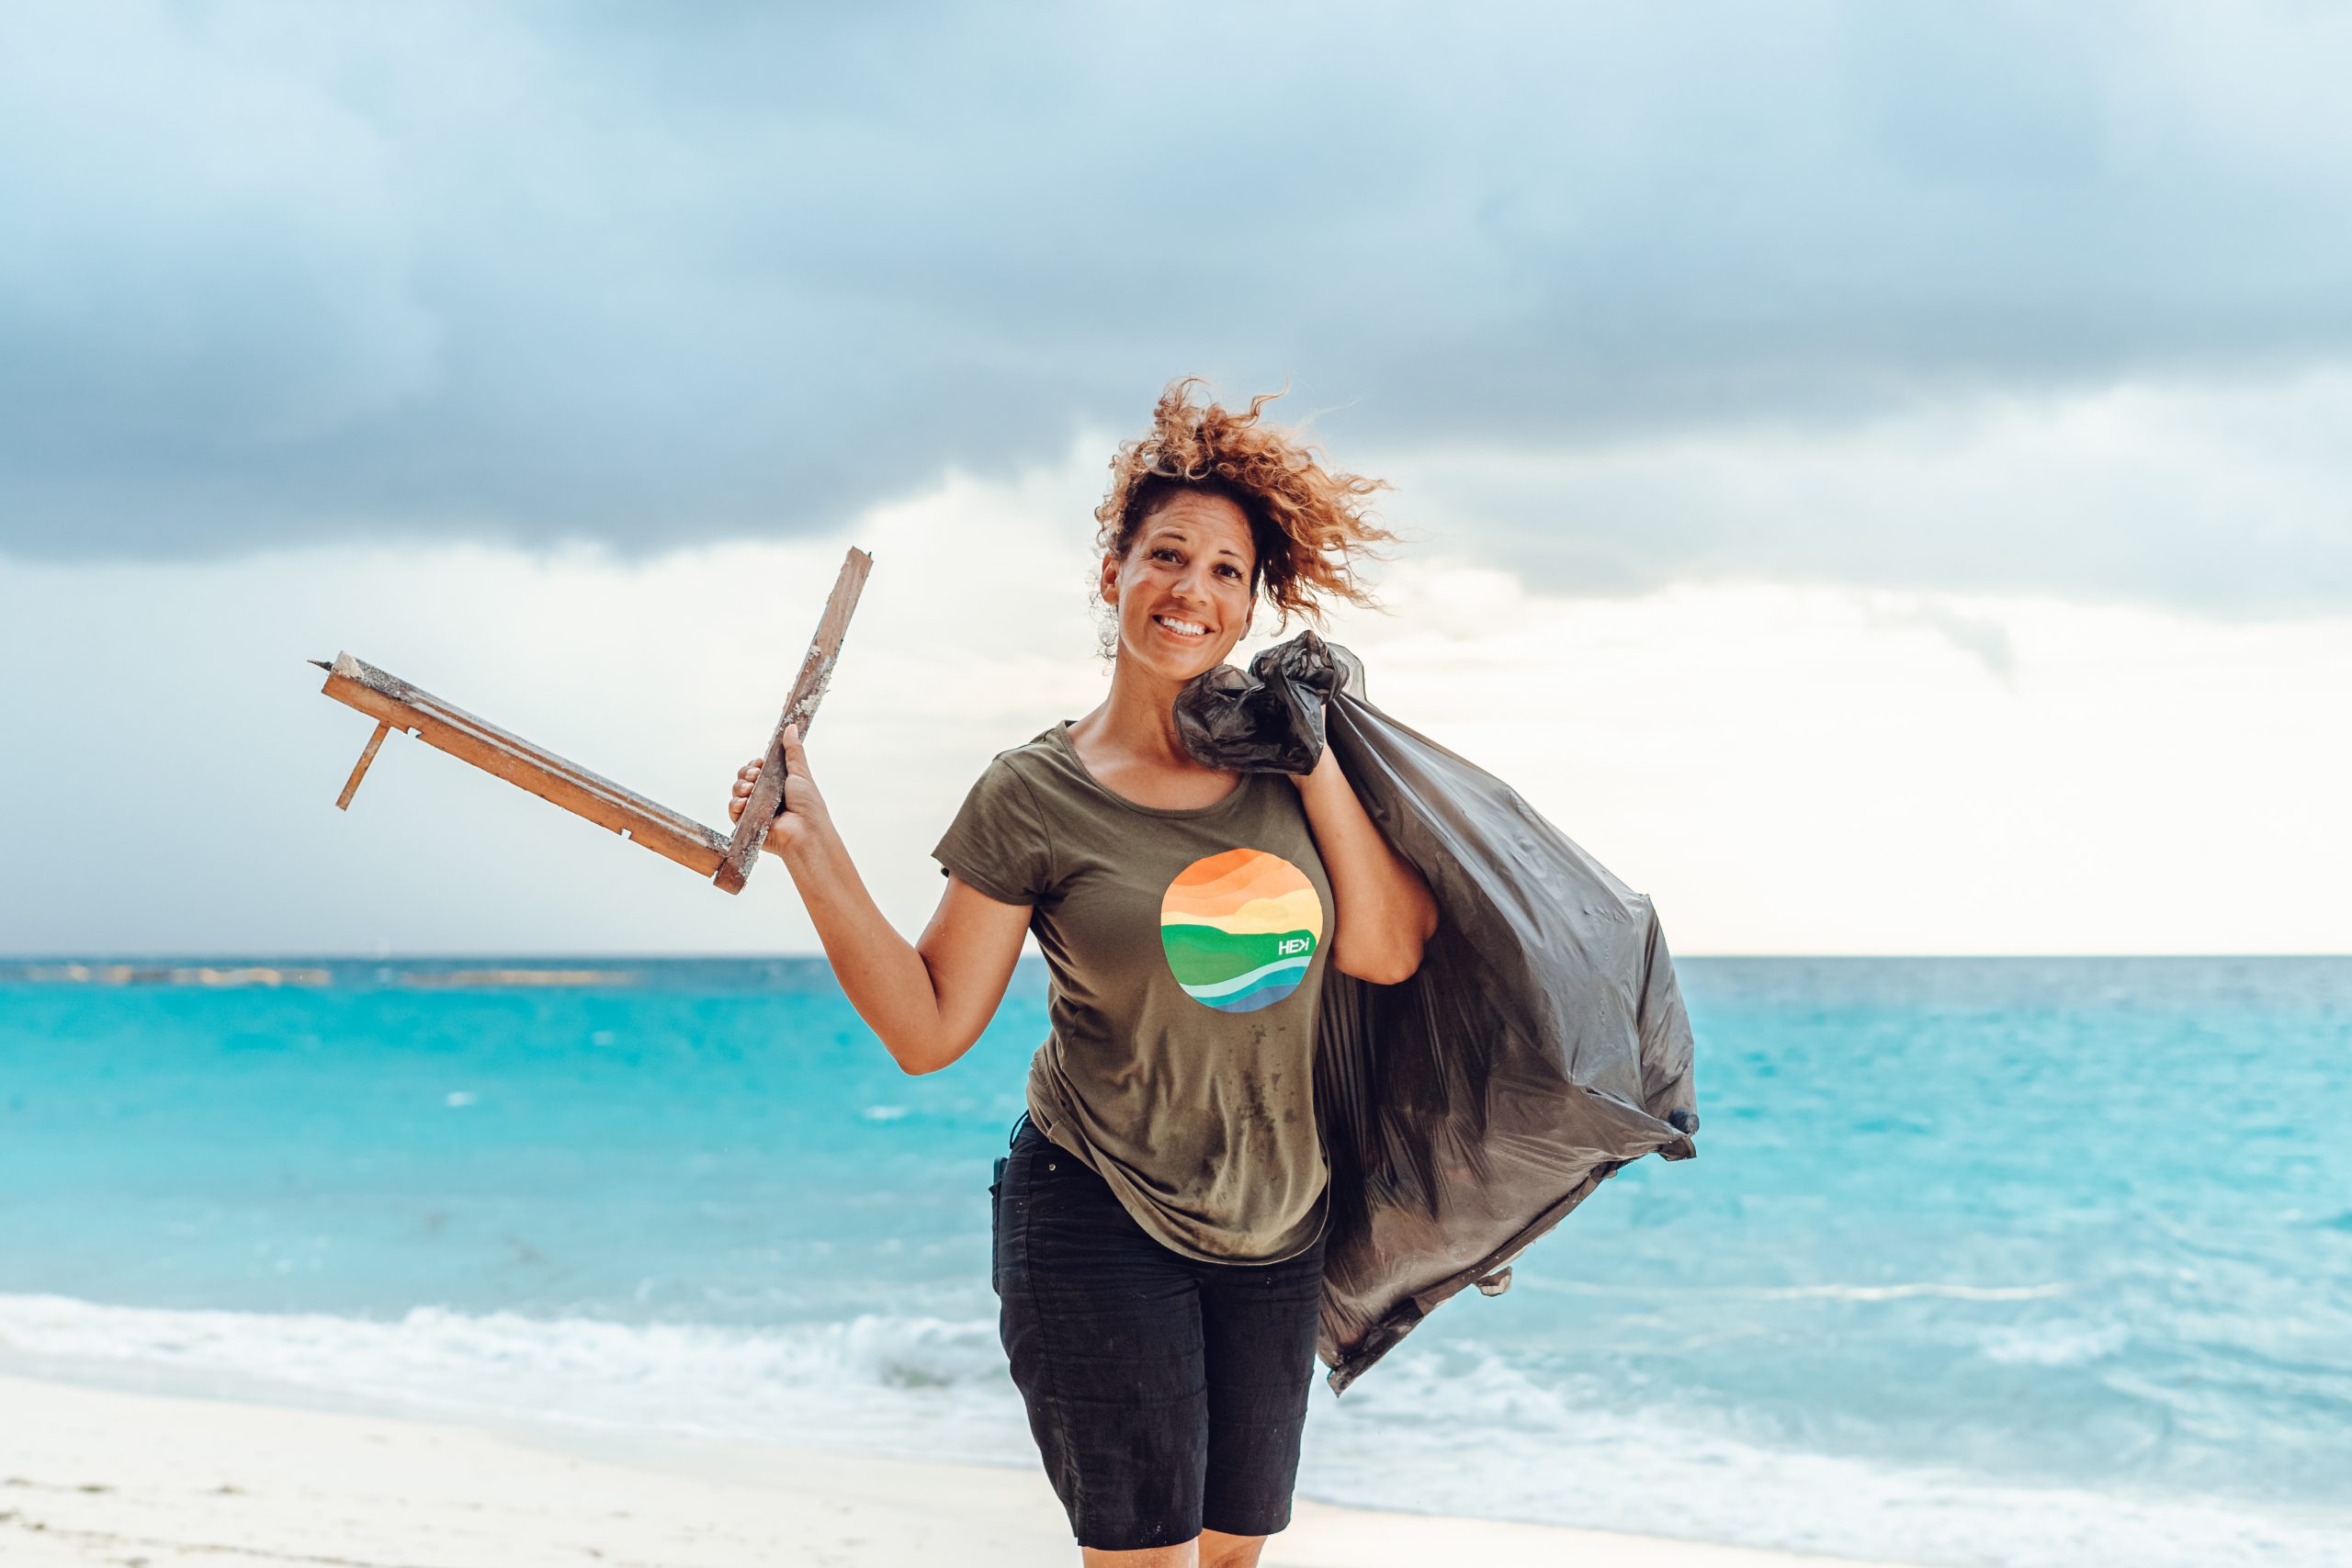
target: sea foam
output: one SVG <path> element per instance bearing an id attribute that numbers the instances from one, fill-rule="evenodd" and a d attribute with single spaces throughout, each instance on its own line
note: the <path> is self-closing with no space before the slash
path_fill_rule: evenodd
<path id="1" fill-rule="evenodd" d="M 1407 1349 L 1340 1400 L 1317 1389 L 1299 1483 L 1303 1495 L 1363 1506 L 1516 1519 L 1926 1563 L 2028 1568 L 2245 1568 L 2285 1562 L 2312 1568 L 2352 1566 L 2352 1518 L 2318 1509 L 2249 1509 L 2066 1487 L 1998 1486 L 1953 1470 L 1889 1465 L 1775 1449 L 1677 1409 L 1669 1397 L 1632 1412 L 1586 1402 L 1574 1382 L 1535 1382 L 1499 1355 Z M 48 1295 L 0 1295 L 0 1357 L 22 1370 L 71 1375 L 76 1368 L 233 1377 L 261 1399 L 283 1390 L 414 1412 L 998 1463 L 1028 1461 L 1031 1441 L 990 1322 L 885 1315 L 755 1329 L 414 1309 L 391 1319 L 123 1307 Z"/>

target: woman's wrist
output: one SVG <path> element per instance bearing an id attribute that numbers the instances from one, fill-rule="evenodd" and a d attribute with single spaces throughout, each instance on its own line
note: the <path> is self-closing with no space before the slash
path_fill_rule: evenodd
<path id="1" fill-rule="evenodd" d="M 1332 748 L 1327 742 L 1322 749 L 1314 768 L 1306 773 L 1291 773 L 1287 775 L 1295 787 L 1305 794 L 1311 784 L 1340 776 L 1340 769 Z"/>
<path id="2" fill-rule="evenodd" d="M 822 813 L 801 813 L 800 829 L 778 848 L 779 856 L 796 872 L 817 869 L 836 862 L 842 852 L 841 840 L 829 817 Z"/>

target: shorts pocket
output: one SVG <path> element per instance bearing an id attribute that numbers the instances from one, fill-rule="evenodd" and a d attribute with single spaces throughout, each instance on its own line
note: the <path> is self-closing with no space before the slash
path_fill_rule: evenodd
<path id="1" fill-rule="evenodd" d="M 992 1179 L 989 1190 L 990 1205 L 989 1280 L 992 1292 L 1001 1296 L 1001 1256 L 1002 1242 L 1001 1209 L 1003 1179 L 1007 1159 L 1001 1156 L 994 1160 Z"/>

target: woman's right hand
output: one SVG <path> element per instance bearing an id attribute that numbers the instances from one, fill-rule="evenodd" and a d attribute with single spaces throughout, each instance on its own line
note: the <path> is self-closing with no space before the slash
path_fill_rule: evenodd
<path id="1" fill-rule="evenodd" d="M 895 931 L 855 871 L 812 777 L 797 726 L 786 728 L 781 745 L 786 769 L 783 808 L 764 838 L 764 847 L 786 859 L 794 882 L 842 990 L 903 1070 L 910 1074 L 933 1072 L 961 1057 L 987 1028 L 1007 989 L 1030 924 L 1031 907 L 998 902 L 950 874 L 941 891 L 941 902 L 918 945 Z M 763 771 L 756 760 L 741 768 L 729 803 L 729 819 L 738 822 Z"/>
<path id="2" fill-rule="evenodd" d="M 784 730 L 783 744 L 786 770 L 783 807 L 765 836 L 763 848 L 789 859 L 829 820 L 823 800 L 809 773 L 797 725 L 790 725 Z M 730 823 L 739 821 L 763 766 L 763 759 L 754 759 L 740 769 L 728 807 Z"/>

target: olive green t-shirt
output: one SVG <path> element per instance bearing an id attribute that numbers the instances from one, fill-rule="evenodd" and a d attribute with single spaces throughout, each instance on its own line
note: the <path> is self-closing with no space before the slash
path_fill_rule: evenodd
<path id="1" fill-rule="evenodd" d="M 1297 788 L 1283 774 L 1245 774 L 1224 799 L 1202 808 L 1155 808 L 1131 802 L 1096 781 L 1079 758 L 1065 721 L 990 761 L 933 853 L 942 865 L 992 899 L 1032 907 L 1031 926 L 1050 970 L 1050 1033 L 1034 1055 L 1027 1088 L 1028 1111 L 1043 1134 L 1102 1176 L 1141 1227 L 1177 1252 L 1215 1262 L 1272 1262 L 1305 1250 L 1321 1231 L 1328 1171 L 1316 1122 L 1312 1083 L 1317 1008 L 1332 921 L 1331 894 Z"/>

